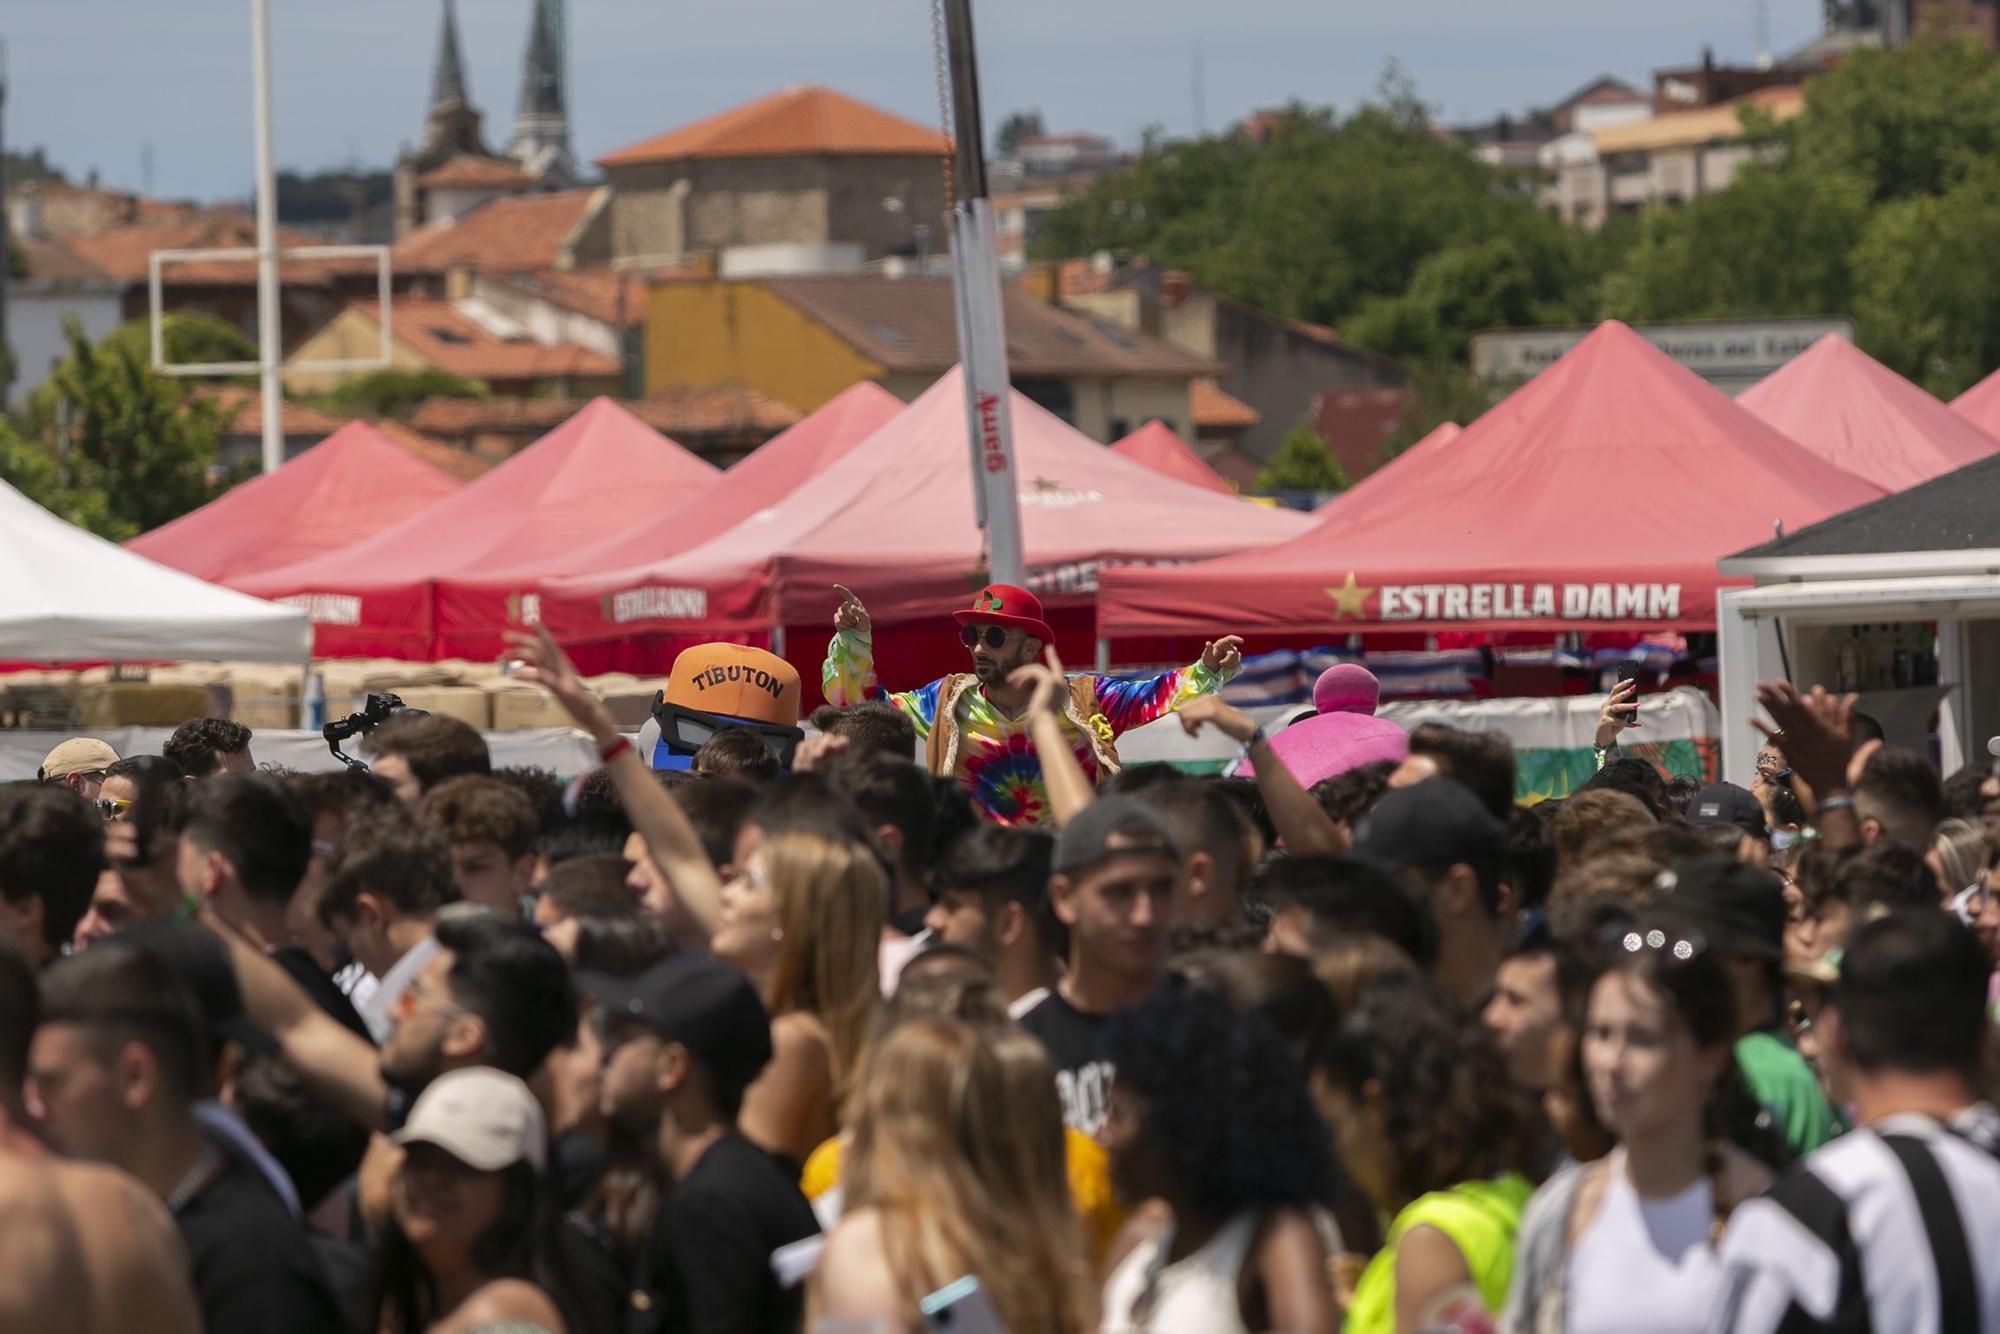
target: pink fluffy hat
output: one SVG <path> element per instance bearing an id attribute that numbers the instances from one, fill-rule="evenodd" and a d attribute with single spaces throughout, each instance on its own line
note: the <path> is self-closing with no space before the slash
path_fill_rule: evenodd
<path id="1" fill-rule="evenodd" d="M 1271 737 L 1270 746 L 1301 784 L 1308 787 L 1322 780 L 1379 761 L 1401 762 L 1409 753 L 1408 733 L 1394 722 L 1374 717 L 1380 694 L 1380 683 L 1371 672 L 1354 663 L 1339 663 L 1320 674 L 1312 692 L 1315 714 L 1301 719 Z M 1235 768 L 1238 776 L 1254 775 L 1254 766 L 1246 759 Z"/>

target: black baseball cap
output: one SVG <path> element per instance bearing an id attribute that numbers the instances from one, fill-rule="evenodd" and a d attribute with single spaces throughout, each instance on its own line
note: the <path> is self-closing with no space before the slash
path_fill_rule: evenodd
<path id="1" fill-rule="evenodd" d="M 1762 806 L 1750 791 L 1733 783 L 1719 782 L 1704 786 L 1689 804 L 1686 813 L 1688 824 L 1696 826 L 1734 825 L 1748 835 L 1759 838 L 1767 837 L 1769 832 L 1766 816 Z"/>
<path id="2" fill-rule="evenodd" d="M 1460 864 L 1479 865 L 1505 858 L 1505 827 L 1466 786 L 1452 779 L 1434 778 L 1411 786 L 1388 791 L 1356 824 L 1352 855 L 1394 873 L 1410 866 L 1447 867 Z"/>
<path id="3" fill-rule="evenodd" d="M 747 978 L 735 968 L 710 954 L 681 954 L 667 958 L 635 976 L 624 977 L 588 970 L 577 973 L 577 985 L 610 1013 L 640 1018 L 663 1038 L 685 1047 L 693 1058 L 725 1082 L 740 1088 L 748 1085 L 771 1060 L 770 1019 L 766 1007 Z"/>
<path id="4" fill-rule="evenodd" d="M 210 932 L 192 924 L 163 921 L 141 921 L 125 927 L 112 939 L 154 958 L 178 979 L 198 1004 L 207 1033 L 215 1039 L 231 1041 L 259 1054 L 275 1055 L 280 1047 L 272 1033 L 249 1018 L 226 946 Z"/>
<path id="5" fill-rule="evenodd" d="M 1718 855 L 1688 860 L 1661 874 L 1656 883 L 1661 895 L 1660 906 L 1703 932 L 1711 949 L 1722 955 L 1773 960 L 1783 959 L 1783 940 L 1787 917 L 1781 880 L 1769 872 L 1740 862 L 1730 856 Z"/>
<path id="6" fill-rule="evenodd" d="M 1180 852 L 1170 827 L 1151 805 L 1135 797 L 1115 795 L 1096 799 L 1064 825 L 1056 839 L 1051 870 L 1056 873 L 1070 873 L 1096 864 L 1113 856 L 1135 853 L 1157 853 L 1179 862 Z M 1114 838 L 1120 843 L 1112 847 Z"/>

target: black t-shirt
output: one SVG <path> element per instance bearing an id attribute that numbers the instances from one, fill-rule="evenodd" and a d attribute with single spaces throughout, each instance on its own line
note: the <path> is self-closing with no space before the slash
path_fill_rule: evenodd
<path id="1" fill-rule="evenodd" d="M 281 966 L 307 993 L 316 1006 L 345 1027 L 372 1043 L 373 1039 L 350 999 L 324 971 L 306 950 L 294 945 L 284 945 L 269 951 L 270 959 Z"/>
<path id="2" fill-rule="evenodd" d="M 207 1334 L 256 1334 L 281 1329 L 290 1334 L 344 1334 L 345 1328 L 338 1303 L 301 1222 L 295 1220 L 257 1172 L 220 1147 L 221 1170 L 175 1214 L 187 1251 Z"/>
<path id="3" fill-rule="evenodd" d="M 769 1264 L 774 1251 L 819 1232 L 818 1221 L 795 1181 L 772 1156 L 732 1133 L 709 1147 L 686 1178 L 674 1184 L 663 1202 L 644 1253 L 634 1296 L 632 1329 L 676 1334 L 792 1334 L 800 1328 L 803 1312 L 803 1289 L 781 1290 Z"/>
<path id="4" fill-rule="evenodd" d="M 1065 999 L 1058 988 L 1051 988 L 1042 1001 L 1020 1018 L 1019 1026 L 1042 1044 L 1055 1070 L 1066 1125 L 1094 1138 L 1104 1119 L 1115 1071 L 1103 1048 L 1103 1035 L 1110 1016 L 1085 1014 Z"/>

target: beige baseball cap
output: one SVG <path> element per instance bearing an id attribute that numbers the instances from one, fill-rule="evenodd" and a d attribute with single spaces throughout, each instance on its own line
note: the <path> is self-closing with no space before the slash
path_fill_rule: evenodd
<path id="1" fill-rule="evenodd" d="M 515 1076 L 491 1068 L 475 1067 L 449 1071 L 430 1084 L 416 1101 L 403 1128 L 394 1135 L 396 1144 L 431 1143 L 477 1171 L 496 1172 L 525 1160 L 539 1172 L 546 1167 L 547 1133 L 543 1111 L 526 1084 Z"/>
<path id="2" fill-rule="evenodd" d="M 73 738 L 55 746 L 46 756 L 38 773 L 40 781 L 51 781 L 67 777 L 73 774 L 99 772 L 118 762 L 120 757 L 109 744 L 94 738 Z"/>

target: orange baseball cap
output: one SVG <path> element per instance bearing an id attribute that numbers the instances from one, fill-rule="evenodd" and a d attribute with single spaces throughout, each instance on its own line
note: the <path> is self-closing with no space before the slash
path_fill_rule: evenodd
<path id="1" fill-rule="evenodd" d="M 783 727 L 798 727 L 803 692 L 799 672 L 790 663 L 764 650 L 734 643 L 707 643 L 688 648 L 676 657 L 664 695 L 664 703 L 704 713 L 748 720 Z"/>

